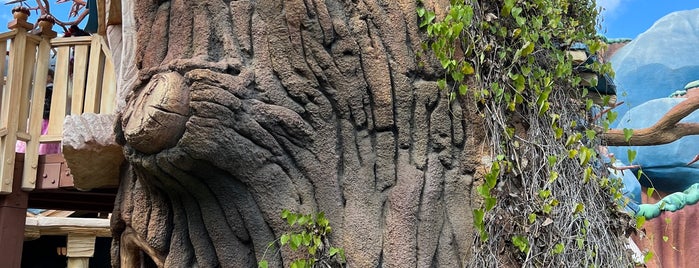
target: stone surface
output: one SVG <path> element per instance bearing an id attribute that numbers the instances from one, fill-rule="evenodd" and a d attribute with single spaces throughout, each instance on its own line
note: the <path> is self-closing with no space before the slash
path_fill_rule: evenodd
<path id="1" fill-rule="evenodd" d="M 114 130 L 116 115 L 110 114 L 95 114 L 87 113 L 80 115 L 68 115 L 64 121 L 63 144 L 63 154 L 67 164 L 72 173 L 75 187 L 80 189 L 87 190 L 95 188 L 114 187 L 119 185 L 120 168 L 124 160 L 123 148 L 116 143 Z"/>

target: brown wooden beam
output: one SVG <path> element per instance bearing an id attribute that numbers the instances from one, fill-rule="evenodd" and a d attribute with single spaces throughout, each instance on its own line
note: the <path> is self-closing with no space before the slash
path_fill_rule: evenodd
<path id="1" fill-rule="evenodd" d="M 22 165 L 15 165 L 12 193 L 8 195 L 0 195 L 0 260 L 2 263 L 2 267 L 13 268 L 17 268 L 21 267 L 21 260 L 24 238 L 24 227 L 28 201 L 28 196 L 27 192 L 21 190 L 22 170 Z"/>

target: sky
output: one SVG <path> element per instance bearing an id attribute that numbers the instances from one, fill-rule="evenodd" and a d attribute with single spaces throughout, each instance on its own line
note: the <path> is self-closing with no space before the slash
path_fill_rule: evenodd
<path id="1" fill-rule="evenodd" d="M 597 6 L 603 8 L 600 28 L 599 33 L 609 38 L 629 38 L 633 39 L 651 27 L 655 21 L 666 15 L 675 11 L 688 10 L 699 8 L 699 1 L 693 0 L 596 0 Z"/>
<path id="2" fill-rule="evenodd" d="M 71 7 L 72 3 L 70 0 L 64 3 L 58 4 L 57 5 L 56 0 L 47 0 L 50 4 L 51 12 L 59 19 L 63 21 L 71 21 L 76 18 L 68 18 L 69 11 Z M 0 32 L 8 31 L 7 27 L 7 23 L 13 19 L 11 12 L 12 8 L 18 5 L 16 4 L 5 4 L 9 0 L 0 0 Z M 28 21 L 34 23 L 39 16 L 37 12 L 32 11 Z M 54 26 L 53 30 L 59 33 L 59 35 L 63 33 L 63 31 L 59 26 Z M 26 0 L 26 4 L 27 3 L 32 6 L 36 6 L 36 0 Z M 82 25 L 88 20 L 85 18 Z"/>

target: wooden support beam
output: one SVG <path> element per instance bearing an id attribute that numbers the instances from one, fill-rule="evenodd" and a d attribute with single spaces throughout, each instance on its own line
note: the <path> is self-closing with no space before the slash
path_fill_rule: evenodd
<path id="1" fill-rule="evenodd" d="M 20 109 L 20 99 L 22 92 L 22 88 L 24 73 L 24 58 L 26 53 L 27 37 L 26 29 L 14 24 L 13 29 L 17 31 L 13 41 L 12 40 L 9 56 L 9 69 L 7 73 L 7 86 L 3 91 L 3 102 L 1 106 L 0 121 L 4 124 L 0 127 L 6 127 L 8 134 L 0 139 L 0 155 L 2 162 L 0 165 L 0 194 L 8 194 L 12 192 L 13 174 L 15 167 L 15 146 L 17 139 L 16 135 L 19 124 L 19 117 L 16 112 Z"/>
<path id="2" fill-rule="evenodd" d="M 34 80 L 32 84 L 26 87 L 33 86 L 31 99 L 32 99 L 29 116 L 29 125 L 27 130 L 30 135 L 30 139 L 26 141 L 25 157 L 24 162 L 22 185 L 22 189 L 26 191 L 32 191 L 36 186 L 36 180 L 38 168 L 38 158 L 44 105 L 48 73 L 50 52 L 50 42 L 48 38 L 42 38 L 39 43 L 36 52 L 37 61 L 35 71 Z"/>
<path id="3" fill-rule="evenodd" d="M 67 240 L 67 246 L 68 268 L 89 268 L 89 258 L 94 256 L 94 252 L 95 242 L 96 237 L 93 235 L 69 234 Z"/>
<path id="4" fill-rule="evenodd" d="M 28 200 L 28 193 L 20 190 L 22 175 L 19 166 L 15 169 L 14 176 L 15 176 L 13 185 L 12 193 L 8 195 L 0 195 L 0 260 L 2 263 L 2 267 L 11 268 L 17 268 L 21 267 L 21 260 L 24 238 L 24 226 L 26 215 Z"/>

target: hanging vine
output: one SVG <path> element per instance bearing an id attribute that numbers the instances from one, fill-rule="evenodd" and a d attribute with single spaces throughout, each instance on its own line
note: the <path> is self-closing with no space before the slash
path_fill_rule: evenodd
<path id="1" fill-rule="evenodd" d="M 422 48 L 432 52 L 446 74 L 437 84 L 463 105 L 477 106 L 488 132 L 492 155 L 489 169 L 481 179 L 477 192 L 483 199 L 483 207 L 474 210 L 474 225 L 478 235 L 470 262 L 471 267 L 531 266 L 542 267 L 625 267 L 633 265 L 630 256 L 625 251 L 626 231 L 630 229 L 632 220 L 621 208 L 621 182 L 605 176 L 606 170 L 597 153 L 600 142 L 599 133 L 605 131 L 617 115 L 612 111 L 604 113 L 601 120 L 593 120 L 593 101 L 587 98 L 591 94 L 579 76 L 567 50 L 583 44 L 593 56 L 604 45 L 596 36 L 597 10 L 593 0 L 482 1 L 452 1 L 448 13 L 442 18 L 423 7 L 417 9 L 420 24 L 430 39 Z M 600 74 L 611 73 L 611 67 L 595 61 L 584 66 Z"/>

